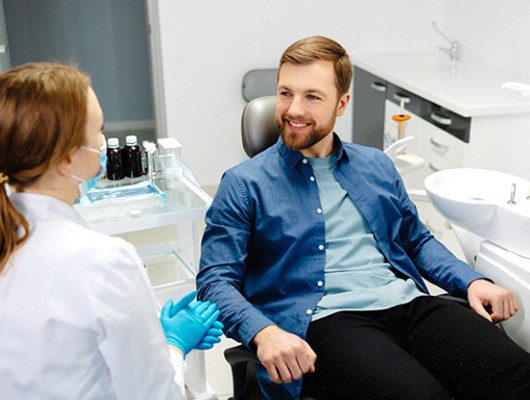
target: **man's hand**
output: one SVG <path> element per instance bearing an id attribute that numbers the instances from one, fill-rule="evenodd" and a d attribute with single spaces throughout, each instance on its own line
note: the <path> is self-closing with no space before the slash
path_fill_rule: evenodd
<path id="1" fill-rule="evenodd" d="M 479 279 L 472 282 L 468 287 L 468 302 L 473 310 L 491 322 L 495 323 L 507 320 L 515 314 L 518 310 L 518 306 L 512 292 L 502 287 L 483 279 Z M 491 305 L 492 314 L 489 314 L 484 308 Z"/>
<path id="2" fill-rule="evenodd" d="M 257 356 L 267 371 L 271 380 L 276 383 L 288 383 L 301 378 L 303 374 L 315 371 L 315 367 L 316 355 L 307 342 L 302 339 L 298 336 L 287 332 L 273 325 L 263 329 L 256 334 L 253 341 L 257 348 Z"/>

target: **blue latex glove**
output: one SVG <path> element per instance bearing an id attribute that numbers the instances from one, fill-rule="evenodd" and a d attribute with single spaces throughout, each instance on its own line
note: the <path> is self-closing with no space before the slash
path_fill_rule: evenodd
<path id="1" fill-rule="evenodd" d="M 209 302 L 203 302 L 199 301 L 191 303 L 180 308 L 185 302 L 189 300 L 190 295 L 185 296 L 186 300 L 182 300 L 174 305 L 172 300 L 168 300 L 161 311 L 160 320 L 166 337 L 167 343 L 178 347 L 186 355 L 199 343 L 212 326 L 220 312 L 216 310 L 216 305 Z"/>
<path id="2" fill-rule="evenodd" d="M 194 349 L 201 350 L 207 350 L 213 348 L 213 346 L 221 341 L 220 337 L 223 333 L 222 328 L 223 330 L 224 326 L 220 321 L 215 321 L 212 326 L 208 331 L 201 341 Z"/>
<path id="3" fill-rule="evenodd" d="M 176 313 L 187 306 L 188 305 L 195 299 L 197 293 L 196 291 L 192 291 L 186 295 L 181 298 L 177 303 L 173 305 L 171 309 L 170 316 L 171 317 L 175 316 Z"/>

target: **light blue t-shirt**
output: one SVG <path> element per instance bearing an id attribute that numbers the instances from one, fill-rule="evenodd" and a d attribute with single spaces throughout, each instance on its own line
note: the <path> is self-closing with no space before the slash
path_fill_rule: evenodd
<path id="1" fill-rule="evenodd" d="M 416 286 L 412 279 L 403 279 L 397 276 L 379 249 L 370 228 L 365 219 L 346 192 L 336 180 L 333 174 L 334 155 L 326 158 L 308 158 L 312 166 L 318 186 L 325 222 L 326 251 L 325 274 L 325 294 L 317 306 L 312 321 L 336 312 L 348 310 L 375 310 L 386 309 L 400 304 L 404 304 L 423 294 Z"/>

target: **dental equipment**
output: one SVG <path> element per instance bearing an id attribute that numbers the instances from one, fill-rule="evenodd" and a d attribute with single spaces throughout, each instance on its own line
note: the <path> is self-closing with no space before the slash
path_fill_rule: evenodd
<path id="1" fill-rule="evenodd" d="M 405 137 L 405 122 L 411 119 L 410 115 L 404 113 L 404 104 L 407 102 L 404 98 L 400 102 L 403 113 L 397 114 L 392 116 L 392 119 L 398 123 L 397 132 L 397 140 L 395 141 L 386 148 L 385 152 L 391 159 L 394 163 L 399 173 L 403 176 L 421 169 L 425 165 L 425 160 L 421 157 L 415 154 L 406 151 L 406 144 L 415 139 L 414 136 Z"/>
<path id="2" fill-rule="evenodd" d="M 398 122 L 398 134 L 397 136 L 398 140 L 403 138 L 405 137 L 404 128 L 404 122 L 411 119 L 411 116 L 407 114 L 397 114 L 392 116 L 392 119 L 397 122 Z"/>
<path id="3" fill-rule="evenodd" d="M 500 285 L 510 289 L 516 296 L 521 310 L 511 318 L 501 324 L 505 332 L 526 351 L 530 351 L 530 276 L 530 241 L 528 235 L 530 228 L 530 204 L 524 200 L 524 194 L 517 195 L 517 188 L 529 188 L 529 182 L 517 176 L 498 171 L 483 169 L 460 168 L 440 171 L 427 176 L 425 186 L 429 199 L 437 210 L 450 222 L 469 262 L 475 269 Z M 505 195 L 508 190 L 511 196 L 507 202 Z M 472 242 L 475 237 L 480 241 L 476 244 Z M 468 235 L 460 235 L 461 231 Z"/>

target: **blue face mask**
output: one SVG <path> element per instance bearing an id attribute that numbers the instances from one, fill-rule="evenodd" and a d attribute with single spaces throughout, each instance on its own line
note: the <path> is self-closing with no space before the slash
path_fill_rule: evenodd
<path id="1" fill-rule="evenodd" d="M 80 182 L 78 186 L 81 197 L 85 196 L 88 191 L 95 187 L 95 186 L 103 175 L 104 175 L 106 171 L 107 155 L 107 151 L 106 142 L 104 139 L 104 143 L 98 150 L 85 146 L 81 146 L 82 149 L 95 153 L 100 154 L 99 164 L 100 162 L 100 167 L 98 173 L 94 177 L 87 180 L 84 180 L 72 174 L 71 177 L 75 179 Z"/>

